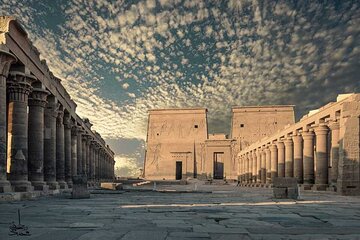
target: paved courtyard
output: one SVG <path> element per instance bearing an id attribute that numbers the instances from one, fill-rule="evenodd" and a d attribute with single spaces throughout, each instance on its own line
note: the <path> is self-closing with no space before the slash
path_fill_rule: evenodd
<path id="1" fill-rule="evenodd" d="M 37 200 L 6 203 L 0 203 L 0 239 L 24 239 L 65 240 L 118 239 L 125 240 L 136 239 L 157 240 L 166 239 L 170 240 L 181 239 L 360 239 L 360 197 L 347 197 L 339 196 L 329 193 L 301 193 L 302 201 L 283 200 L 275 202 L 271 197 L 271 189 L 256 189 L 236 187 L 232 185 L 222 186 L 182 186 L 160 186 L 156 188 L 168 192 L 136 191 L 103 194 L 99 192 L 91 195 L 91 199 L 79 200 L 69 199 L 69 195 L 42 198 Z M 21 223 L 28 227 L 32 236 L 9 236 L 9 227 L 12 221 L 17 222 L 17 209 L 21 210 Z M 191 190 L 192 188 L 198 191 L 207 191 L 199 193 L 172 192 L 171 190 Z"/>

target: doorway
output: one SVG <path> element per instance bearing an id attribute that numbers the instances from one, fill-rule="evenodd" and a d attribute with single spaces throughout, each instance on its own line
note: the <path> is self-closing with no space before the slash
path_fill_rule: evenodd
<path id="1" fill-rule="evenodd" d="M 176 180 L 181 180 L 182 178 L 182 161 L 176 161 Z"/>
<path id="2" fill-rule="evenodd" d="M 213 158 L 214 164 L 214 179 L 223 179 L 224 172 L 224 168 L 223 157 L 224 153 L 222 152 L 214 152 L 214 160 Z"/>

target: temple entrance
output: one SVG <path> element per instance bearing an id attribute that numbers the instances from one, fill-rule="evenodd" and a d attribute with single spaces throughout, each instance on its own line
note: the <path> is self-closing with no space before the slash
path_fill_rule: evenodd
<path id="1" fill-rule="evenodd" d="M 214 160 L 213 158 L 214 166 L 214 179 L 223 179 L 224 171 L 224 166 L 223 159 L 224 153 L 222 152 L 214 152 Z"/>
<path id="2" fill-rule="evenodd" d="M 182 162 L 180 161 L 176 161 L 176 180 L 181 180 L 182 178 Z"/>

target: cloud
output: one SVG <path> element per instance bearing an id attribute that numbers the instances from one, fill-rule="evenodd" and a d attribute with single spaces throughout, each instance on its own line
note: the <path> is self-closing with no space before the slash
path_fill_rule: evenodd
<path id="1" fill-rule="evenodd" d="M 146 139 L 147 110 L 154 108 L 203 106 L 209 109 L 209 132 L 229 132 L 232 105 L 297 104 L 298 118 L 309 110 L 334 100 L 339 92 L 360 91 L 358 83 L 360 51 L 360 33 L 358 17 L 359 3 L 350 1 L 322 4 L 314 1 L 309 4 L 286 1 L 271 2 L 228 0 L 220 8 L 214 0 L 211 5 L 204 1 L 150 0 L 131 2 L 113 3 L 105 0 L 87 4 L 80 0 L 67 1 L 56 7 L 33 0 L 16 2 L 0 0 L 3 13 L 18 16 L 27 32 L 54 74 L 63 79 L 62 83 L 78 105 L 77 111 L 80 116 L 89 117 L 95 129 L 107 139 Z M 119 161 L 140 162 L 142 157 L 123 155 Z"/>

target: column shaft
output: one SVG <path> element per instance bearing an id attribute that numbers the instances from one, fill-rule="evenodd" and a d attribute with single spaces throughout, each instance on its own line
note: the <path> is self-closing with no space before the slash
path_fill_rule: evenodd
<path id="1" fill-rule="evenodd" d="M 83 164 L 83 153 L 82 148 L 83 150 L 82 136 L 83 132 L 84 132 L 80 126 L 78 126 L 77 129 L 78 129 L 77 142 L 77 175 L 83 175 L 83 170 L 82 172 Z"/>
<path id="2" fill-rule="evenodd" d="M 256 166 L 257 178 L 257 183 L 260 183 L 261 181 L 261 149 L 257 149 L 256 152 L 256 158 L 257 162 Z"/>
<path id="3" fill-rule="evenodd" d="M 305 131 L 302 133 L 303 139 L 303 172 L 304 184 L 306 185 L 310 185 L 314 184 L 314 134 L 312 130 L 308 130 L 310 131 Z"/>
<path id="4" fill-rule="evenodd" d="M 11 191 L 11 186 L 7 178 L 6 168 L 7 166 L 7 143 L 6 139 L 7 131 L 7 122 L 6 120 L 7 116 L 6 89 L 6 82 L 11 64 L 16 62 L 16 57 L 4 50 L 0 50 L 0 109 L 0 193 L 9 192 Z"/>
<path id="5" fill-rule="evenodd" d="M 303 141 L 302 136 L 298 133 L 292 137 L 293 141 L 294 153 L 294 178 L 296 178 L 298 183 L 303 183 Z"/>
<path id="6" fill-rule="evenodd" d="M 265 184 L 266 182 L 266 156 L 265 149 L 262 149 L 261 154 L 261 183 Z"/>
<path id="7" fill-rule="evenodd" d="M 56 122 L 58 105 L 57 100 L 52 96 L 48 96 L 48 102 L 46 107 L 44 117 L 45 115 L 45 123 L 44 146 L 44 179 L 51 190 L 58 189 L 59 186 L 56 180 Z"/>
<path id="8" fill-rule="evenodd" d="M 65 146 L 64 135 L 64 129 L 63 118 L 64 114 L 63 110 L 58 110 L 58 114 L 56 124 L 56 178 L 59 185 L 61 189 L 63 189 L 67 188 L 67 185 L 65 181 L 65 149 L 64 144 Z"/>
<path id="9" fill-rule="evenodd" d="M 278 155 L 278 166 L 277 164 L 278 177 L 285 177 L 285 146 L 283 142 L 282 141 L 278 141 L 277 143 Z"/>
<path id="10" fill-rule="evenodd" d="M 71 122 L 71 118 L 70 116 L 67 112 L 64 116 L 64 144 L 65 164 L 65 180 L 69 188 L 72 188 L 72 145 L 71 126 L 72 128 Z"/>
<path id="11" fill-rule="evenodd" d="M 78 157 L 77 149 L 78 135 L 78 128 L 75 126 L 73 126 L 71 130 L 71 169 L 72 177 L 77 175 L 78 173 L 77 167 L 78 165 L 77 157 Z"/>
<path id="12" fill-rule="evenodd" d="M 293 142 L 291 137 L 289 137 L 284 140 L 285 150 L 285 177 L 293 177 L 293 166 L 294 162 L 293 153 Z"/>
<path id="13" fill-rule="evenodd" d="M 337 122 L 332 122 L 329 127 L 330 127 L 331 131 L 331 145 L 330 160 L 331 164 L 330 181 L 333 186 L 336 186 L 337 182 L 338 174 L 339 154 L 339 123 Z"/>
<path id="14" fill-rule="evenodd" d="M 256 183 L 257 179 L 257 155 L 255 149 L 252 153 L 253 167 L 252 169 L 253 181 L 251 182 Z M 114 172 L 114 168 L 113 166 L 113 170 Z"/>
<path id="15" fill-rule="evenodd" d="M 49 93 L 44 90 L 36 88 L 32 92 L 30 96 L 29 101 L 28 137 L 28 145 L 29 161 L 28 165 L 29 169 L 29 180 L 34 187 L 34 190 L 45 190 L 49 189 L 44 180 L 44 111 L 47 102 L 46 99 Z"/>
<path id="16" fill-rule="evenodd" d="M 271 180 L 278 176 L 278 168 L 277 170 L 278 164 L 278 153 L 277 146 L 274 144 L 273 143 L 270 147 L 271 159 Z"/>
<path id="17" fill-rule="evenodd" d="M 326 190 L 326 189 L 328 182 L 328 158 L 327 145 L 327 141 L 328 127 L 324 125 L 319 125 L 319 126 L 315 128 L 316 140 L 316 161 L 315 165 L 316 171 L 315 182 L 317 191 L 318 190 Z"/>
<path id="18" fill-rule="evenodd" d="M 271 183 L 271 155 L 269 147 L 268 146 L 265 150 L 266 166 L 266 183 L 269 184 Z"/>

